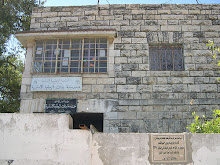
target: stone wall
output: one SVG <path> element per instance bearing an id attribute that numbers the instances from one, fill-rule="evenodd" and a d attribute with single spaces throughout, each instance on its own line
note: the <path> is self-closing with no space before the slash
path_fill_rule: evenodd
<path id="1" fill-rule="evenodd" d="M 108 74 L 100 75 L 91 74 L 69 75 L 31 75 L 32 47 L 28 48 L 26 71 L 23 76 L 21 94 L 21 112 L 25 112 L 44 111 L 45 99 L 58 99 L 71 98 L 78 99 L 78 112 L 99 112 L 104 113 L 104 132 L 171 132 L 182 132 L 186 131 L 186 126 L 192 122 L 192 112 L 196 112 L 200 116 L 204 115 L 208 118 L 212 116 L 212 110 L 219 108 L 220 102 L 220 86 L 217 79 L 220 75 L 209 50 L 207 50 L 206 43 L 211 40 L 218 44 L 220 43 L 220 4 L 213 5 L 165 4 L 134 4 L 132 5 L 113 5 L 87 6 L 54 7 L 38 8 L 34 8 L 31 21 L 31 31 L 69 30 L 88 29 L 116 29 L 117 36 L 109 46 L 108 68 L 109 70 Z M 149 44 L 161 44 L 159 43 L 182 44 L 184 49 L 184 71 L 151 71 L 149 61 Z M 30 92 L 31 77 L 42 77 L 53 76 L 74 76 L 83 78 L 83 92 Z"/>
<path id="2" fill-rule="evenodd" d="M 163 135 L 161 134 L 137 133 L 126 133 L 122 134 L 106 133 L 98 133 L 92 134 L 87 130 L 73 130 L 69 124 L 69 116 L 62 114 L 0 114 L 0 165 L 71 165 L 134 165 L 151 165 L 149 155 L 151 152 L 150 146 L 152 142 L 150 139 L 151 135 Z M 189 147 L 185 149 L 191 160 L 187 162 L 171 162 L 174 164 L 205 165 L 209 164 L 214 165 L 219 165 L 220 161 L 219 155 L 220 149 L 220 134 L 180 134 L 170 133 L 169 136 L 184 135 L 189 136 L 185 141 Z"/>

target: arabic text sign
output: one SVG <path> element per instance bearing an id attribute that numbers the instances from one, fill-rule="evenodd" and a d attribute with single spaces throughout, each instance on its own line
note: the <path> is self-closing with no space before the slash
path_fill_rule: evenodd
<path id="1" fill-rule="evenodd" d="M 71 114 L 76 112 L 77 106 L 77 104 L 76 99 L 47 99 L 46 102 L 45 109 L 45 113 L 67 113 Z"/>
<path id="2" fill-rule="evenodd" d="M 82 91 L 82 78 L 80 77 L 50 77 L 52 78 L 46 77 L 48 78 L 33 78 L 32 80 L 31 87 L 31 91 Z"/>
<path id="3" fill-rule="evenodd" d="M 186 153 L 185 155 L 186 149 L 186 145 L 185 136 L 182 134 L 173 135 L 171 134 L 168 134 L 164 135 L 152 135 L 151 138 L 151 143 L 152 161 L 155 162 L 182 162 L 186 161 Z"/>

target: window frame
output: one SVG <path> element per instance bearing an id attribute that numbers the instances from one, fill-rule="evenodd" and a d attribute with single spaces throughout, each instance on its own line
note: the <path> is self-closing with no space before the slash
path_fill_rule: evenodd
<path id="1" fill-rule="evenodd" d="M 184 49 L 183 44 L 171 44 L 165 43 L 167 44 L 149 44 L 149 59 L 150 71 L 183 71 L 185 70 L 184 53 Z M 169 60 L 166 58 L 164 59 L 166 59 L 165 63 L 166 61 L 166 69 L 163 69 L 162 64 L 162 57 L 161 48 L 167 48 L 172 49 L 172 69 L 168 69 L 167 67 L 168 67 L 167 61 Z M 175 64 L 179 62 L 177 61 L 176 63 L 175 61 L 174 48 L 181 48 L 181 54 L 180 54 L 182 59 L 179 61 L 182 61 L 181 66 L 183 68 L 179 69 L 175 69 Z M 153 63 L 152 62 L 152 56 L 156 54 L 151 54 L 151 50 L 150 49 L 155 47 L 158 51 L 158 53 L 156 55 L 160 57 L 155 57 L 160 59 L 156 59 L 159 64 L 159 69 L 157 68 L 155 69 L 151 67 L 155 64 Z"/>
<path id="2" fill-rule="evenodd" d="M 109 61 L 109 38 L 107 37 L 75 37 L 71 38 L 58 38 L 42 39 L 35 40 L 35 43 L 33 48 L 33 52 L 31 68 L 31 73 L 34 74 L 52 74 L 50 75 L 57 74 L 106 74 L 108 73 Z M 69 49 L 60 49 L 59 51 L 69 50 L 70 51 L 68 62 L 68 71 L 66 72 L 62 72 L 58 71 L 58 68 L 63 66 L 58 66 L 59 61 L 61 63 L 60 64 L 66 60 L 63 60 L 64 56 L 59 57 L 58 50 L 56 53 L 56 59 L 51 61 L 52 62 L 50 63 L 55 62 L 55 67 L 50 66 L 50 72 L 45 72 L 45 60 L 45 55 L 48 50 L 46 48 L 47 44 L 48 43 L 46 42 L 51 40 L 56 41 L 56 48 L 53 50 L 59 49 L 61 43 L 60 41 L 66 40 L 70 41 L 69 45 Z M 86 61 L 94 62 L 94 67 L 92 72 L 88 70 L 89 71 L 83 71 L 86 67 L 84 66 L 83 66 L 85 54 L 85 41 L 86 39 L 91 40 L 95 40 L 94 44 L 96 48 L 89 48 L 90 50 L 94 49 L 95 54 L 95 60 L 89 60 L 89 59 Z M 80 40 L 81 48 L 78 50 L 82 52 L 79 56 L 80 59 L 78 61 L 80 62 L 80 66 L 76 67 L 81 70 L 79 71 L 81 72 L 71 72 L 70 69 L 72 68 L 70 63 L 75 60 L 71 60 L 72 56 L 71 51 L 75 50 L 72 46 L 72 40 L 75 40 L 73 39 L 78 39 Z M 36 60 L 37 42 L 43 42 L 43 50 L 41 50 L 42 56 L 41 54 L 42 60 L 40 61 L 41 60 Z M 105 52 L 105 60 L 100 60 L 97 51 L 101 51 L 99 50 L 104 50 Z M 35 72 L 35 62 L 39 62 L 42 65 L 39 72 Z M 100 63 L 98 62 L 105 62 L 105 65 L 106 66 L 100 68 L 100 66 L 96 67 L 96 63 Z M 106 44 L 106 47 L 102 48 L 101 47 L 97 48 L 97 43 L 100 47 L 101 44 Z M 107 71 L 100 72 L 97 72 L 96 70 L 100 71 L 101 68 L 102 68 Z M 105 39 L 106 41 L 105 43 L 100 42 L 101 39 Z M 54 72 L 51 72 L 52 69 L 54 69 Z M 87 67 L 89 68 L 91 69 L 93 67 Z M 97 56 L 98 58 L 97 60 L 96 58 Z"/>

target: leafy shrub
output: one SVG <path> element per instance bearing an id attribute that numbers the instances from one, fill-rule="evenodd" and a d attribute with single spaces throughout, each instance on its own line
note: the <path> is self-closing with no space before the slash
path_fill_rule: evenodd
<path id="1" fill-rule="evenodd" d="M 203 114 L 203 117 L 201 118 L 193 112 L 192 114 L 194 117 L 194 122 L 189 125 L 190 126 L 186 128 L 192 133 L 220 133 L 220 110 L 214 110 L 213 113 L 214 113 L 213 115 L 213 119 L 211 120 L 206 120 L 206 118 Z"/>

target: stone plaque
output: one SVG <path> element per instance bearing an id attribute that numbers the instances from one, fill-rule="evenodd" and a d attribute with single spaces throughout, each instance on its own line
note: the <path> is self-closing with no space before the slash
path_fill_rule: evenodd
<path id="1" fill-rule="evenodd" d="M 31 87 L 31 91 L 82 91 L 82 78 L 80 77 L 49 77 L 45 78 L 33 78 L 32 80 Z"/>
<path id="2" fill-rule="evenodd" d="M 45 113 L 66 113 L 71 114 L 76 113 L 77 107 L 77 100 L 75 99 L 46 99 L 45 109 Z"/>
<path id="3" fill-rule="evenodd" d="M 153 163 L 163 163 L 182 162 L 186 162 L 186 139 L 184 134 L 155 134 L 151 135 L 151 159 Z"/>

